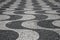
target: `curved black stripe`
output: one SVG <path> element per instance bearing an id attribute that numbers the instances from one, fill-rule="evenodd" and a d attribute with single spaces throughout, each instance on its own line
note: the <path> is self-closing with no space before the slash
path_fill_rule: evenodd
<path id="1" fill-rule="evenodd" d="M 36 31 L 39 35 L 39 39 L 37 40 L 60 40 L 60 35 L 59 34 L 55 32 L 50 30 L 45 30 L 41 29 L 37 30 L 39 29 L 33 31 Z"/>
<path id="2" fill-rule="evenodd" d="M 8 15 L 6 16 L 10 16 L 10 18 L 5 20 L 0 20 L 2 21 L 6 21 L 17 20 L 22 18 L 22 16 L 14 15 Z"/>
<path id="3" fill-rule="evenodd" d="M 53 25 L 52 22 L 56 20 L 45 20 L 43 21 L 39 21 L 37 24 L 41 27 L 47 28 L 51 28 L 55 29 L 56 28 L 60 29 L 60 27 Z"/>
<path id="4" fill-rule="evenodd" d="M 9 30 L 0 30 L 0 40 L 16 40 L 18 38 L 19 34 L 17 32 Z"/>
<path id="5" fill-rule="evenodd" d="M 10 7 L 10 5 L 11 5 L 17 0 L 12 0 L 6 4 L 3 5 L 0 9 L 1 10 L 5 10 L 5 9 Z"/>

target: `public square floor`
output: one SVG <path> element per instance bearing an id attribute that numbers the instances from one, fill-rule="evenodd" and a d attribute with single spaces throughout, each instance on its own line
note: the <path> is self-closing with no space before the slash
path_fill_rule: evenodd
<path id="1" fill-rule="evenodd" d="M 0 40 L 60 40 L 60 0 L 0 0 Z"/>

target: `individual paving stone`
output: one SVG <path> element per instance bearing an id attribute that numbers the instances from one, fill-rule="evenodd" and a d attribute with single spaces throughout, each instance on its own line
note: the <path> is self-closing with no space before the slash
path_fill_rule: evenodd
<path id="1" fill-rule="evenodd" d="M 53 25 L 52 21 L 53 22 L 57 20 L 43 20 L 45 21 L 40 21 L 36 24 L 38 25 L 45 28 L 49 28 L 58 29 L 56 28 L 60 29 L 60 27 L 58 26 Z"/>
<path id="2" fill-rule="evenodd" d="M 9 30 L 0 30 L 0 40 L 16 40 L 18 38 L 19 34 L 17 32 Z"/>
<path id="3" fill-rule="evenodd" d="M 38 30 L 34 30 L 38 33 L 39 33 L 39 37 L 40 36 L 38 40 L 60 40 L 60 35 L 59 34 L 55 32 L 50 30 L 49 32 L 49 30 L 45 30 L 41 29 L 40 30 L 36 29 Z"/>

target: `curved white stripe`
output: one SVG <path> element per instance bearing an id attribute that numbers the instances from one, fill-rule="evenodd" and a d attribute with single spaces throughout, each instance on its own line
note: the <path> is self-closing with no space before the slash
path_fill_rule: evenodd
<path id="1" fill-rule="evenodd" d="M 60 20 L 55 20 L 57 21 L 53 21 L 52 24 L 56 26 L 60 27 Z"/>
<path id="2" fill-rule="evenodd" d="M 21 29 L 19 30 L 17 30 L 15 31 L 19 33 L 19 38 L 15 39 L 18 40 L 38 40 L 40 35 L 36 32 L 31 30 Z"/>
<path id="3" fill-rule="evenodd" d="M 9 17 L 11 16 L 4 15 L 0 15 L 0 20 L 3 20 L 11 18 Z"/>

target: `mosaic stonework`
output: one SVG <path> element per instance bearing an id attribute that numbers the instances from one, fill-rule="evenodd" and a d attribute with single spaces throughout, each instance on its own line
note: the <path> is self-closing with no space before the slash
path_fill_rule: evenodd
<path id="1" fill-rule="evenodd" d="M 0 0 L 0 40 L 60 40 L 60 0 Z"/>

